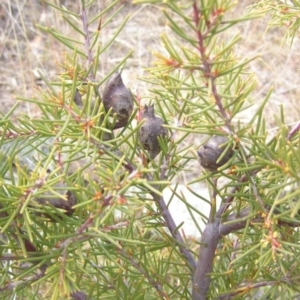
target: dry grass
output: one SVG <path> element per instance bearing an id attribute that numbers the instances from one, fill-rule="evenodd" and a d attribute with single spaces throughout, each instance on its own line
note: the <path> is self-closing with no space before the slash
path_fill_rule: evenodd
<path id="1" fill-rule="evenodd" d="M 34 95 L 36 86 L 42 84 L 36 72 L 38 67 L 48 78 L 53 79 L 61 70 L 58 64 L 64 61 L 65 49 L 50 36 L 38 30 L 35 24 L 58 28 L 66 34 L 71 33 L 70 29 L 61 18 L 60 13 L 38 0 L 3 0 L 0 5 L 0 75 L 1 111 L 6 112 L 15 102 L 15 95 L 30 96 Z M 298 96 L 298 72 L 297 68 L 300 59 L 296 52 L 300 42 L 296 40 L 292 48 L 282 43 L 282 38 L 285 33 L 284 29 L 278 29 L 266 30 L 268 17 L 262 19 L 249 21 L 235 27 L 229 34 L 241 33 L 242 39 L 236 49 L 236 54 L 241 57 L 249 57 L 261 54 L 260 58 L 250 64 L 250 72 L 256 73 L 257 83 L 257 88 L 252 100 L 259 103 L 273 85 L 274 91 L 267 109 L 268 114 L 269 126 L 275 129 L 273 113 L 278 111 L 280 104 L 286 109 L 287 115 L 286 119 L 287 123 L 292 123 L 299 119 Z M 147 95 L 148 86 L 137 78 L 144 75 L 144 66 L 151 66 L 152 58 L 149 48 L 164 51 L 158 36 L 161 32 L 167 30 L 164 19 L 160 10 L 149 5 L 143 6 L 130 5 L 130 1 L 122 1 L 114 9 L 123 4 L 124 6 L 122 13 L 118 15 L 109 26 L 103 29 L 100 39 L 104 45 L 128 13 L 131 15 L 131 19 L 112 47 L 105 54 L 102 59 L 98 74 L 98 80 L 116 65 L 129 50 L 134 49 L 134 54 L 128 59 L 123 74 L 126 83 L 133 91 L 137 91 L 142 96 Z M 230 15 L 237 18 L 243 15 L 246 6 L 252 4 L 253 0 L 242 0 Z M 79 12 L 77 1 L 67 0 L 51 0 L 58 5 L 63 5 L 69 9 Z M 105 8 L 111 1 L 97 1 L 93 9 L 95 13 Z M 22 103 L 19 108 L 25 113 L 30 114 L 36 113 L 30 104 Z"/>
<path id="2" fill-rule="evenodd" d="M 267 116 L 268 125 L 275 133 L 277 126 L 274 120 L 274 114 L 278 115 L 281 104 L 286 112 L 286 123 L 290 125 L 299 120 L 300 116 L 300 109 L 298 104 L 299 86 L 298 80 L 299 72 L 299 65 L 300 59 L 298 53 L 299 43 L 299 39 L 296 38 L 291 48 L 284 39 L 286 32 L 286 28 L 275 28 L 267 29 L 270 16 L 267 15 L 263 18 L 246 22 L 236 27 L 242 37 L 242 41 L 236 48 L 236 54 L 241 57 L 250 57 L 258 55 L 261 56 L 250 64 L 250 72 L 255 74 L 257 81 L 257 86 L 253 98 L 253 102 L 260 102 L 273 86 L 274 90 L 266 109 L 264 116 Z M 250 0 L 246 1 L 241 1 L 237 7 L 235 17 L 238 18 L 240 10 L 246 5 L 251 5 L 256 1 Z"/>
<path id="3" fill-rule="evenodd" d="M 59 64 L 63 62 L 66 49 L 53 38 L 39 30 L 35 24 L 39 24 L 46 27 L 53 27 L 58 29 L 66 35 L 75 33 L 63 21 L 59 12 L 37 0 L 8 0 L 0 5 L 0 62 L 0 89 L 2 101 L 2 112 L 8 111 L 15 101 L 14 96 L 19 95 L 31 97 L 35 92 L 35 86 L 42 84 L 38 75 L 37 69 L 41 70 L 50 80 L 55 78 L 62 70 Z M 157 10 L 148 6 L 143 8 L 134 6 L 124 1 L 124 7 L 121 14 L 117 15 L 111 24 L 103 29 L 99 40 L 103 45 L 110 39 L 127 14 L 131 14 L 131 20 L 109 50 L 105 52 L 102 58 L 98 74 L 98 80 L 116 65 L 132 48 L 136 51 L 128 60 L 123 75 L 127 84 L 133 91 L 138 90 L 142 95 L 146 88 L 143 82 L 137 81 L 138 77 L 144 75 L 143 66 L 150 65 L 151 57 L 148 47 L 155 48 L 159 38 L 159 34 L 163 29 L 164 25 L 160 24 L 157 15 Z M 79 6 L 72 1 L 61 1 L 55 0 L 55 5 L 60 3 L 72 11 L 79 12 Z M 104 9 L 112 1 L 99 1 L 98 5 L 93 6 L 93 12 L 88 12 L 92 15 Z M 26 113 L 33 114 L 31 105 L 24 103 L 19 107 Z M 90 29 L 96 28 L 97 24 L 93 24 Z M 122 3 L 113 8 L 118 8 Z"/>

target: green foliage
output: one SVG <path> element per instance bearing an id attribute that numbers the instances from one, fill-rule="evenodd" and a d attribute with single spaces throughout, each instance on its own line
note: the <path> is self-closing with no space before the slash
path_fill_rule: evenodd
<path id="1" fill-rule="evenodd" d="M 157 114 L 163 118 L 169 131 L 168 138 L 160 139 L 161 153 L 153 162 L 139 143 L 139 129 L 141 125 L 141 95 L 135 95 L 135 110 L 124 128 L 111 130 L 116 122 L 116 116 L 106 112 L 102 104 L 101 89 L 110 76 L 117 70 L 122 69 L 131 52 L 115 64 L 107 75 L 99 79 L 97 71 L 101 64 L 103 55 L 110 50 L 119 33 L 130 19 L 126 17 L 107 44 L 101 45 L 98 40 L 104 27 L 109 26 L 113 18 L 120 10 L 115 7 L 118 0 L 96 15 L 87 15 L 93 3 L 82 0 L 80 14 L 47 2 L 50 6 L 60 11 L 64 20 L 74 31 L 74 37 L 65 36 L 59 29 L 40 28 L 65 45 L 68 50 L 61 73 L 53 83 L 41 74 L 47 88 L 39 90 L 36 97 L 18 99 L 34 103 L 40 109 L 40 116 L 33 119 L 23 113 L 16 122 L 11 116 L 19 102 L 0 120 L 0 241 L 1 261 L 0 292 L 3 299 L 19 298 L 28 299 L 77 299 L 75 291 L 81 291 L 90 299 L 254 299 L 258 289 L 262 298 L 281 299 L 298 295 L 299 253 L 299 222 L 298 218 L 300 170 L 298 127 L 290 131 L 285 124 L 283 108 L 276 120 L 279 129 L 274 136 L 269 133 L 265 122 L 264 109 L 272 91 L 259 103 L 251 103 L 251 94 L 255 88 L 254 76 L 249 74 L 248 65 L 255 58 L 237 57 L 233 52 L 240 39 L 236 36 L 228 38 L 225 34 L 238 23 L 260 17 L 263 10 L 249 10 L 246 15 L 237 19 L 230 19 L 226 16 L 235 8 L 231 1 L 135 1 L 136 4 L 149 3 L 162 6 L 163 12 L 173 35 L 161 34 L 161 40 L 166 53 L 152 52 L 156 60 L 153 66 L 147 68 L 148 76 L 142 79 L 149 84 Z M 180 175 L 189 173 L 189 164 L 197 162 L 196 146 L 193 141 L 198 135 L 204 135 L 203 144 L 211 135 L 226 135 L 231 141 L 225 146 L 234 149 L 234 156 L 216 172 L 204 171 L 189 175 L 190 181 L 183 184 L 202 202 L 211 203 L 209 215 L 197 210 L 179 190 Z M 185 204 L 202 237 L 200 242 L 182 237 L 174 222 L 167 205 L 175 196 Z M 172 199 L 164 199 L 162 191 L 172 183 Z M 200 194 L 205 185 L 210 191 L 210 198 Z M 208 226 L 203 230 L 198 223 L 204 219 Z M 217 197 L 223 201 L 219 207 L 216 203 Z M 244 121 L 244 114 L 252 115 Z"/>
<path id="2" fill-rule="evenodd" d="M 299 29 L 300 24 L 299 15 L 300 5 L 299 1 L 283 1 L 279 0 L 273 1 L 267 1 L 258 1 L 253 7 L 256 11 L 260 11 L 262 13 L 270 13 L 271 19 L 269 23 L 269 27 L 284 27 L 287 29 L 286 32 L 285 39 L 292 45 Z"/>

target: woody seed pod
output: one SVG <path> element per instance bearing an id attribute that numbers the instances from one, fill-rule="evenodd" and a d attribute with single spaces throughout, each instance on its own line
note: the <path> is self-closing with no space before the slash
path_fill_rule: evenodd
<path id="1" fill-rule="evenodd" d="M 126 125 L 131 114 L 133 110 L 133 98 L 131 92 L 127 89 L 123 83 L 120 73 L 116 72 L 110 77 L 105 86 L 103 94 L 103 101 L 104 107 L 107 113 L 112 107 L 112 113 L 117 115 L 117 122 L 114 127 L 114 129 L 120 128 Z"/>
<path id="2" fill-rule="evenodd" d="M 162 119 L 155 116 L 154 113 L 154 105 L 149 106 L 145 105 L 144 111 L 142 117 L 144 120 L 144 122 L 140 129 L 139 135 L 139 139 L 142 145 L 149 153 L 152 160 L 158 155 L 161 150 L 158 139 L 159 136 L 164 137 L 167 135 L 167 129 L 162 126 L 164 123 Z"/>
<path id="3" fill-rule="evenodd" d="M 65 211 L 64 214 L 71 217 L 74 212 L 74 208 L 73 207 L 77 202 L 76 196 L 71 191 L 67 191 L 64 195 L 65 199 L 60 198 L 58 197 L 54 198 L 50 197 L 50 193 L 48 198 L 47 195 L 48 194 L 44 194 L 42 198 L 35 199 L 37 203 L 43 206 L 52 206 L 56 208 L 62 209 Z M 50 218 L 51 221 L 56 221 L 50 216 L 51 215 L 46 213 L 42 213 L 43 216 Z"/>
<path id="4" fill-rule="evenodd" d="M 200 159 L 200 163 L 202 167 L 209 170 L 210 171 L 217 171 L 217 169 L 228 162 L 232 156 L 233 156 L 234 152 L 230 146 L 226 151 L 226 153 L 221 157 L 223 158 L 219 160 L 220 157 L 223 153 L 227 146 L 228 145 L 224 145 L 230 140 L 227 137 L 223 136 L 212 136 L 207 142 L 207 143 L 202 146 L 199 151 L 197 151 L 198 154 Z"/>

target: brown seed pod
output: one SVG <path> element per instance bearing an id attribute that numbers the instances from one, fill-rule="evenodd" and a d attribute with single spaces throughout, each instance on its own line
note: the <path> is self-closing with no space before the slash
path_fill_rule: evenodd
<path id="1" fill-rule="evenodd" d="M 77 292 L 73 292 L 71 295 L 74 300 L 86 300 L 88 297 L 84 292 L 80 291 L 75 291 Z"/>
<path id="2" fill-rule="evenodd" d="M 202 146 L 199 151 L 197 151 L 198 154 L 200 159 L 200 163 L 202 167 L 209 170 L 210 171 L 217 171 L 217 169 L 229 161 L 232 156 L 233 156 L 234 152 L 232 148 L 230 147 L 227 149 L 221 160 L 219 160 L 220 157 L 223 153 L 227 146 L 228 145 L 223 145 L 227 143 L 228 143 L 229 139 L 227 137 L 223 136 L 212 136 L 207 142 L 207 143 Z"/>
<path id="3" fill-rule="evenodd" d="M 82 97 L 77 88 L 76 88 L 74 96 L 74 103 L 77 104 L 78 107 L 82 108 L 83 106 L 83 104 Z"/>
<path id="4" fill-rule="evenodd" d="M 167 129 L 162 126 L 164 122 L 161 118 L 155 117 L 154 112 L 154 105 L 149 106 L 145 105 L 144 111 L 142 117 L 144 122 L 140 129 L 139 134 L 139 139 L 142 145 L 149 153 L 152 160 L 158 155 L 161 150 L 158 139 L 159 136 L 163 137 L 167 136 Z"/>
<path id="5" fill-rule="evenodd" d="M 131 92 L 127 89 L 123 83 L 122 78 L 119 72 L 116 72 L 110 77 L 105 86 L 103 94 L 103 101 L 104 107 L 107 113 L 112 107 L 112 113 L 117 115 L 117 122 L 113 129 L 124 127 L 127 123 L 130 116 L 133 110 L 133 103 L 134 105 L 133 98 Z"/>
<path id="6" fill-rule="evenodd" d="M 43 198 L 39 198 L 35 201 L 39 204 L 43 206 L 53 206 L 53 207 L 65 210 L 65 215 L 70 216 L 73 214 L 74 210 L 73 206 L 77 203 L 77 200 L 75 196 L 71 191 L 67 191 L 65 195 L 66 199 L 67 200 L 58 197 L 56 198 L 51 198 L 46 196 L 48 195 L 44 195 Z M 50 216 L 51 215 L 46 213 L 42 213 L 42 215 L 51 219 L 51 221 L 56 221 Z"/>

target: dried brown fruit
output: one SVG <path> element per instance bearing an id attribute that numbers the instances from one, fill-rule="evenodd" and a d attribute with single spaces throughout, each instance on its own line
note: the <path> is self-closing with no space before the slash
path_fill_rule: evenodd
<path id="1" fill-rule="evenodd" d="M 118 71 L 110 77 L 105 86 L 103 94 L 103 102 L 105 109 L 108 112 L 112 108 L 112 113 L 117 115 L 117 121 L 114 127 L 114 129 L 120 128 L 125 126 L 128 122 L 129 117 L 130 117 L 133 110 L 133 103 L 134 105 L 133 98 L 131 92 L 127 89 L 123 83 L 121 75 Z"/>
<path id="2" fill-rule="evenodd" d="M 82 108 L 83 106 L 83 104 L 82 97 L 77 88 L 76 87 L 74 98 L 74 103 L 77 104 L 78 107 Z"/>
<path id="3" fill-rule="evenodd" d="M 21 140 L 12 141 L 2 145 L 0 149 L 0 157 L 3 163 L 8 164 L 9 156 L 13 155 L 14 159 L 12 165 L 13 172 L 8 171 L 4 174 L 5 182 L 10 182 L 19 181 L 19 175 L 21 168 L 23 173 L 27 173 L 29 178 L 32 172 L 36 172 L 38 164 L 43 165 L 43 163 L 51 152 L 51 147 L 53 147 L 54 141 L 51 137 L 50 139 L 43 139 L 34 141 L 25 147 L 22 147 L 23 141 Z M 50 190 L 40 193 L 38 197 L 33 197 L 33 201 L 28 204 L 36 211 L 38 216 L 43 216 L 49 218 L 54 221 L 50 214 L 56 216 L 60 215 L 52 207 L 62 209 L 64 214 L 71 217 L 74 211 L 73 206 L 78 202 L 74 193 L 70 191 L 64 182 L 59 181 L 52 186 Z M 45 184 L 45 179 L 42 175 L 41 178 L 36 180 L 35 183 L 36 188 L 42 188 Z M 47 171 L 48 175 L 55 166 L 54 164 L 49 164 Z M 1 205 L 0 208 L 0 217 L 3 217 L 1 210 Z M 16 153 L 10 152 L 10 149 L 14 149 Z M 51 191 L 51 189 L 55 191 L 56 195 Z M 71 163 L 71 168 L 75 168 Z M 76 165 L 76 169 L 77 171 L 78 165 Z M 62 196 L 55 196 L 59 194 Z M 44 168 L 43 171 L 43 176 L 44 175 Z"/>
<path id="4" fill-rule="evenodd" d="M 86 300 L 88 297 L 85 293 L 80 291 L 75 291 L 77 292 L 73 292 L 71 295 L 74 300 Z"/>
<path id="5" fill-rule="evenodd" d="M 217 169 L 228 162 L 233 155 L 234 153 L 233 149 L 230 147 L 227 148 L 226 142 L 227 144 L 229 140 L 227 137 L 223 136 L 212 136 L 207 142 L 207 143 L 202 146 L 199 151 L 197 151 L 198 154 L 200 159 L 200 163 L 202 167 L 211 171 L 217 171 Z M 226 154 L 222 155 L 224 151 L 226 148 Z M 222 157 L 219 161 L 219 159 L 222 156 Z"/>
<path id="6" fill-rule="evenodd" d="M 145 105 L 144 111 L 142 117 L 144 122 L 140 129 L 139 134 L 139 139 L 141 143 L 145 150 L 149 151 L 149 156 L 153 159 L 158 155 L 161 149 L 158 139 L 159 136 L 163 137 L 167 136 L 167 129 L 163 127 L 164 121 L 160 118 L 155 116 L 154 111 L 154 105 L 149 106 Z"/>
<path id="7" fill-rule="evenodd" d="M 38 203 L 44 206 L 53 206 L 53 207 L 65 210 L 65 215 L 70 216 L 72 216 L 74 209 L 73 207 L 77 202 L 76 196 L 71 191 L 67 191 L 65 195 L 64 195 L 66 199 L 58 198 L 60 197 L 55 198 L 47 197 L 47 195 L 43 195 L 43 198 L 40 198 L 35 201 Z M 43 213 L 44 216 L 49 218 L 53 221 L 56 221 L 49 215 L 51 214 Z"/>

